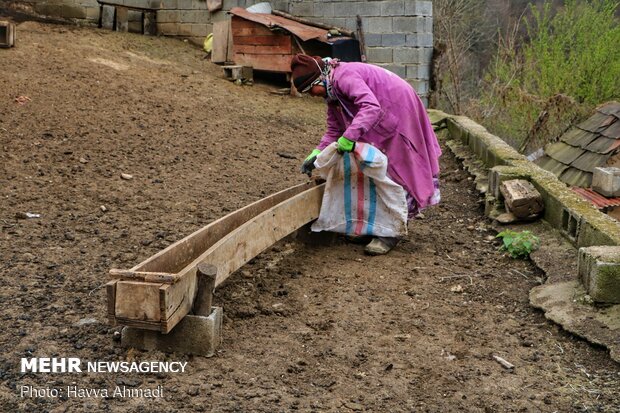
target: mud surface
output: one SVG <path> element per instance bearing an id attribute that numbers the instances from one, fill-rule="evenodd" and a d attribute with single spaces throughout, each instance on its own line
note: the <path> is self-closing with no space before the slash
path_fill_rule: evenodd
<path id="1" fill-rule="evenodd" d="M 620 367 L 610 360 L 606 352 L 566 333 L 528 305 L 528 292 L 545 278 L 529 261 L 515 261 L 498 252 L 491 226 L 484 217 L 471 180 L 447 150 L 442 158 L 442 204 L 425 211 L 423 219 L 410 223 L 410 236 L 386 257 L 364 257 L 362 247 L 338 239 L 331 245 L 309 246 L 294 240 L 283 241 L 235 274 L 216 292 L 215 303 L 224 307 L 224 346 L 214 359 L 121 349 L 106 321 L 105 282 L 109 268 L 129 268 L 209 222 L 266 195 L 304 181 L 298 166 L 322 134 L 325 105 L 319 100 L 270 94 L 282 85 L 237 86 L 223 79 L 222 69 L 206 60 L 203 52 L 179 41 L 25 21 L 17 26 L 17 47 L 0 51 L 0 265 L 3 273 L 0 294 L 0 411 L 28 412 L 121 411 L 133 412 L 248 411 L 519 412 L 619 411 Z M 31 357 L 75 357 L 93 361 L 151 360 L 188 361 L 188 372 L 179 374 L 19 374 L 20 358 Z M 112 390 L 117 386 L 138 389 L 163 387 L 163 398 L 65 397 L 67 386 Z M 22 386 L 61 389 L 61 397 L 20 397 Z M 492 356 L 499 356 L 516 366 L 511 371 L 503 367 Z M 39 218 L 19 219 L 27 213 L 41 214 Z"/>

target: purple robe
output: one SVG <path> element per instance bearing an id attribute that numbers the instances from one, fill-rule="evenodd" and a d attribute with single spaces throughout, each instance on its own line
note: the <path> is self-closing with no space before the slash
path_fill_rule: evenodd
<path id="1" fill-rule="evenodd" d="M 403 187 L 415 199 L 419 210 L 429 205 L 435 191 L 433 177 L 438 176 L 440 148 L 423 104 L 411 86 L 398 76 L 382 68 L 370 64 L 337 62 L 333 67 L 330 80 L 333 94 L 337 100 L 328 101 L 327 120 L 327 129 L 317 148 L 321 150 L 342 136 L 350 140 L 369 143 L 381 150 L 388 157 L 388 173 L 391 179 Z"/>

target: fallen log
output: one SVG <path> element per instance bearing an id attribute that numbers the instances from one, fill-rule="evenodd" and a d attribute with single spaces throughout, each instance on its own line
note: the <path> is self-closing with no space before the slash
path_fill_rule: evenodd
<path id="1" fill-rule="evenodd" d="M 216 287 L 222 283 L 237 269 L 281 239 L 318 217 L 325 185 L 302 184 L 277 193 L 238 210 L 198 230 L 129 270 L 110 270 L 110 276 L 114 279 L 107 284 L 108 302 L 108 316 L 112 325 L 125 325 L 168 333 L 186 315 L 192 310 L 197 290 L 197 266 L 203 263 L 217 266 Z"/>

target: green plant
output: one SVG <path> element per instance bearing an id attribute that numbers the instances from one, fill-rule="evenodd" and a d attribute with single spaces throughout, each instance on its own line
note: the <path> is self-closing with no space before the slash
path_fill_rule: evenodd
<path id="1" fill-rule="evenodd" d="M 510 230 L 505 230 L 497 234 L 496 238 L 502 238 L 503 244 L 500 248 L 500 251 L 508 251 L 512 258 L 527 258 L 531 252 L 539 248 L 540 244 L 539 238 L 530 231 L 517 232 Z"/>

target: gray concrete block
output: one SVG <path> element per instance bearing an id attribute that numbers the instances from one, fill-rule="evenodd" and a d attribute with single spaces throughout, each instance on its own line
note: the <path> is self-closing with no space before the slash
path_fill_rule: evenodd
<path id="1" fill-rule="evenodd" d="M 177 34 L 181 36 L 192 36 L 192 24 L 190 23 L 179 23 L 178 26 L 178 30 Z"/>
<path id="2" fill-rule="evenodd" d="M 419 79 L 426 80 L 430 79 L 430 64 L 422 64 L 418 65 L 406 65 L 406 77 L 412 79 Z"/>
<path id="3" fill-rule="evenodd" d="M 177 0 L 177 9 L 182 10 L 191 10 L 193 7 L 193 1 L 195 0 Z"/>
<path id="4" fill-rule="evenodd" d="M 289 1 L 273 1 L 275 2 L 271 2 L 272 6 L 273 9 L 289 13 Z"/>
<path id="5" fill-rule="evenodd" d="M 413 34 L 407 34 L 406 46 L 413 47 L 433 47 L 433 33 L 415 33 Z"/>
<path id="6" fill-rule="evenodd" d="M 432 16 L 432 1 L 407 1 L 405 5 L 405 15 L 412 16 Z"/>
<path id="7" fill-rule="evenodd" d="M 157 12 L 157 22 L 160 23 L 178 23 L 179 21 L 179 11 L 177 10 L 161 10 Z"/>
<path id="8" fill-rule="evenodd" d="M 380 34 L 368 33 L 364 35 L 365 46 L 369 47 L 382 46 L 382 35 Z"/>
<path id="9" fill-rule="evenodd" d="M 606 197 L 620 197 L 620 168 L 614 167 L 596 167 L 593 172 L 592 185 L 592 189 Z"/>
<path id="10" fill-rule="evenodd" d="M 396 63 L 406 63 L 417 64 L 430 63 L 432 56 L 433 49 L 431 48 L 403 47 L 403 48 L 394 47 L 393 60 Z"/>
<path id="11" fill-rule="evenodd" d="M 290 14 L 301 17 L 310 17 L 315 15 L 314 10 L 314 4 L 310 2 L 303 2 L 299 3 L 291 3 L 289 6 Z"/>
<path id="12" fill-rule="evenodd" d="M 193 37 L 206 37 L 209 32 L 208 33 L 208 28 L 206 23 L 204 24 L 192 24 L 191 27 L 191 32 Z"/>
<path id="13" fill-rule="evenodd" d="M 388 64 L 384 64 L 378 63 L 377 66 L 379 66 L 397 75 L 402 78 L 406 78 L 406 68 L 404 65 Z"/>
<path id="14" fill-rule="evenodd" d="M 408 83 L 412 86 L 418 95 L 422 96 L 422 95 L 426 96 L 428 94 L 429 88 L 429 83 L 427 80 L 411 79 L 406 79 Z"/>
<path id="15" fill-rule="evenodd" d="M 370 17 L 375 16 L 377 17 L 382 15 L 381 13 L 382 3 L 384 2 L 367 1 L 362 2 L 356 1 L 358 2 L 342 2 L 334 3 L 334 11 L 335 15 L 343 17 L 348 16 L 353 16 L 357 15 Z"/>
<path id="16" fill-rule="evenodd" d="M 365 32 L 372 33 L 393 33 L 393 17 L 367 17 L 362 20 L 363 27 Z"/>
<path id="17" fill-rule="evenodd" d="M 380 2 L 381 6 L 381 16 L 401 16 L 404 14 L 405 6 L 405 0 L 388 0 Z"/>
<path id="18" fill-rule="evenodd" d="M 183 10 L 179 12 L 179 23 L 206 23 L 210 21 L 210 17 L 208 11 L 196 10 Z"/>
<path id="19" fill-rule="evenodd" d="M 413 16 L 409 17 L 393 17 L 393 32 L 400 33 L 432 33 L 432 18 L 426 17 L 422 17 Z"/>
<path id="20" fill-rule="evenodd" d="M 406 46 L 407 40 L 407 35 L 403 33 L 394 33 L 390 34 L 383 34 L 381 37 L 381 46 L 398 46 L 402 47 Z"/>
<path id="21" fill-rule="evenodd" d="M 593 246 L 595 247 L 579 248 L 578 271 L 580 279 L 594 302 L 620 304 L 620 246 Z"/>
<path id="22" fill-rule="evenodd" d="M 128 327 L 123 328 L 121 334 L 121 346 L 125 348 L 134 348 L 147 351 L 155 350 L 170 353 L 190 354 L 208 357 L 213 356 L 222 343 L 222 329 L 223 311 L 221 307 L 214 307 L 209 317 L 190 315 L 185 316 L 167 335 L 159 332 Z"/>
<path id="23" fill-rule="evenodd" d="M 336 17 L 335 14 L 335 10 L 334 3 L 326 3 L 324 2 L 319 5 L 315 5 L 314 10 L 316 16 L 329 17 Z"/>
<path id="24" fill-rule="evenodd" d="M 368 47 L 366 53 L 367 51 L 367 60 L 372 63 L 393 63 L 393 48 L 375 47 Z"/>
<path id="25" fill-rule="evenodd" d="M 160 10 L 165 9 L 178 9 L 178 0 L 160 0 Z"/>
<path id="26" fill-rule="evenodd" d="M 102 9 L 101 23 L 103 28 L 107 29 L 112 30 L 114 25 L 114 18 L 115 8 L 112 6 L 104 5 Z"/>
<path id="27" fill-rule="evenodd" d="M 157 31 L 163 35 L 167 35 L 174 36 L 178 34 L 178 28 L 179 24 L 175 22 L 165 23 L 159 23 L 158 21 L 157 26 Z"/>

